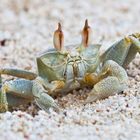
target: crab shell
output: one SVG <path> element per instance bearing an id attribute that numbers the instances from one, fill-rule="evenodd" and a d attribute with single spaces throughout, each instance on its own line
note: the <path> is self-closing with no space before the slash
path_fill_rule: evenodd
<path id="1" fill-rule="evenodd" d="M 58 51 L 54 49 L 47 50 L 46 52 L 37 57 L 37 63 L 38 75 L 43 78 L 46 82 L 51 82 L 56 80 L 59 81 L 64 81 L 65 85 L 63 89 L 60 90 L 63 91 L 68 91 L 68 89 L 70 90 L 75 89 L 81 86 L 82 80 L 86 73 L 91 73 L 95 72 L 99 64 L 100 60 L 99 54 L 99 50 L 101 46 L 100 44 L 92 44 L 94 45 L 89 45 L 86 48 L 81 45 L 74 45 L 66 46 L 64 51 Z"/>

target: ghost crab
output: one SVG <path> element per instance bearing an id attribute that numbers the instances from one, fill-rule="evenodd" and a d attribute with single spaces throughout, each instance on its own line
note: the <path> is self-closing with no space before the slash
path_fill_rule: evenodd
<path id="1" fill-rule="evenodd" d="M 83 87 L 88 85 L 92 87 L 91 91 L 85 102 L 86 103 L 95 101 L 99 99 L 103 99 L 109 96 L 122 91 L 127 87 L 127 81 L 128 79 L 127 74 L 124 68 L 128 65 L 135 56 L 137 52 L 140 52 L 140 34 L 136 33 L 128 36 L 120 40 L 114 44 L 106 51 L 100 56 L 99 52 L 101 45 L 99 44 L 92 44 L 91 29 L 86 19 L 84 27 L 82 31 L 82 42 L 77 45 L 73 45 L 64 47 L 64 36 L 61 27 L 61 23 L 58 24 L 58 29 L 54 33 L 54 40 L 53 38 L 54 45 L 54 49 L 50 49 L 36 58 L 38 74 L 34 73 L 23 70 L 3 68 L 4 69 L 0 69 L 0 75 L 5 74 L 15 76 L 21 78 L 19 79 L 10 81 L 1 83 L 0 100 L 0 112 L 4 112 L 8 110 L 8 106 L 18 106 L 16 105 L 27 103 L 33 100 L 35 100 L 38 106 L 42 109 L 48 111 L 50 107 L 58 110 L 58 105 L 51 96 L 52 96 L 58 93 L 66 93 L 71 90 Z"/>

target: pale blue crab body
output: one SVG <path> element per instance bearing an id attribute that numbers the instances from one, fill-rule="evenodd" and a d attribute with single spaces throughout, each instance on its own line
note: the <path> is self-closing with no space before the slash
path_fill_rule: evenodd
<path id="1" fill-rule="evenodd" d="M 65 94 L 74 89 L 81 88 L 85 86 L 93 87 L 87 98 L 86 103 L 92 102 L 101 99 L 103 99 L 111 95 L 113 95 L 122 91 L 127 87 L 127 82 L 128 78 L 125 69 L 127 66 L 135 56 L 137 52 L 140 53 L 140 34 L 138 33 L 127 36 L 111 46 L 111 47 L 100 56 L 99 51 L 101 45 L 97 44 L 92 44 L 91 29 L 88 25 L 87 19 L 85 25 L 82 31 L 82 42 L 78 45 L 73 45 L 64 47 L 63 43 L 64 38 L 63 34 L 60 23 L 58 27 L 54 34 L 54 45 L 55 49 L 48 50 L 36 58 L 37 66 L 37 73 L 34 73 L 23 70 L 3 68 L 4 69 L 0 69 L 0 112 L 4 112 L 7 111 L 9 106 L 18 106 L 16 105 L 27 103 L 33 100 L 35 100 L 38 106 L 43 109 L 47 111 L 50 107 L 58 109 L 58 106 L 54 99 L 50 96 L 57 95 L 57 93 Z M 2 82 L 1 75 L 3 74 L 12 75 L 20 78 L 20 79 L 8 81 L 9 82 Z"/>
<path id="2" fill-rule="evenodd" d="M 59 92 L 67 92 L 71 90 L 79 88 L 83 86 L 84 86 L 83 79 L 83 78 L 86 74 L 87 73 L 92 73 L 96 72 L 96 70 L 99 64 L 100 59 L 99 54 L 99 50 L 101 46 L 102 45 L 96 44 L 94 45 L 89 45 L 88 48 L 84 51 L 80 52 L 79 49 L 79 45 L 73 45 L 65 47 L 65 48 L 64 52 L 59 52 L 55 50 L 48 50 L 42 55 L 41 55 L 37 58 L 38 74 L 38 75 L 44 79 L 48 82 L 57 81 L 55 80 L 60 80 L 64 81 L 65 85 Z M 42 70 L 43 68 L 43 72 Z"/>

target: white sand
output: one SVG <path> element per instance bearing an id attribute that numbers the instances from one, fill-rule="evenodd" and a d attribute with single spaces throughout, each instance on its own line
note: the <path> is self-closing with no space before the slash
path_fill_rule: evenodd
<path id="1" fill-rule="evenodd" d="M 33 71 L 36 71 L 35 61 L 35 56 L 40 52 L 51 46 L 52 46 L 52 35 L 57 26 L 57 21 L 62 23 L 65 36 L 65 45 L 79 43 L 81 38 L 79 34 L 86 18 L 88 18 L 90 24 L 93 29 L 93 36 L 95 44 L 104 36 L 103 47 L 102 49 L 106 48 L 115 41 L 129 34 L 136 32 L 140 32 L 140 19 L 139 15 L 140 11 L 140 7 L 139 0 L 124 0 L 123 2 L 120 0 L 103 0 L 89 0 L 85 1 L 75 0 L 68 1 L 62 0 L 21 0 L 0 0 L 0 40 L 5 39 L 9 39 L 4 46 L 0 46 L 0 67 L 16 67 Z M 94 140 L 139 140 L 140 138 L 140 55 L 137 55 L 137 57 L 130 65 L 128 70 L 129 78 L 128 84 L 129 88 L 120 95 L 116 95 L 100 101 L 91 104 L 83 105 L 85 95 L 87 94 L 89 90 L 85 89 L 78 91 L 74 91 L 66 96 L 56 99 L 64 110 L 58 114 L 52 111 L 48 114 L 41 110 L 33 103 L 30 105 L 14 108 L 15 112 L 7 112 L 0 115 L 0 140 L 28 140 L 26 139 L 35 140 L 79 140 Z"/>

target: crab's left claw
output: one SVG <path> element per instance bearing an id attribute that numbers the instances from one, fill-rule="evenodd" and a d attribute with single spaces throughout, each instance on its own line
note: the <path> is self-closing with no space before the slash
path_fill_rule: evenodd
<path id="1" fill-rule="evenodd" d="M 95 84 L 93 88 L 89 94 L 89 95 L 86 100 L 85 103 L 89 103 L 97 100 L 106 98 L 117 93 L 119 93 L 125 89 L 127 88 L 127 81 L 128 79 L 127 74 L 124 68 L 119 65 L 115 62 L 111 60 L 108 60 L 104 65 L 101 70 L 98 74 L 98 76 L 99 82 Z"/>

